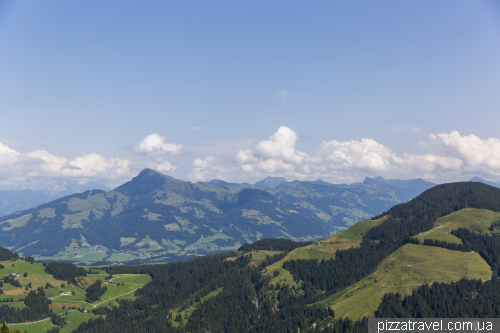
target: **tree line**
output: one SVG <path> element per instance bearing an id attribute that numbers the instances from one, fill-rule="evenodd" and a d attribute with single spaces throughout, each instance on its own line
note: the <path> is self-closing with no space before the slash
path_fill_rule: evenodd
<path id="1" fill-rule="evenodd" d="M 87 276 L 87 271 L 83 268 L 70 263 L 58 262 L 50 262 L 46 264 L 45 271 L 53 276 L 55 279 L 68 281 L 70 283 L 77 285 L 76 277 L 81 276 Z"/>

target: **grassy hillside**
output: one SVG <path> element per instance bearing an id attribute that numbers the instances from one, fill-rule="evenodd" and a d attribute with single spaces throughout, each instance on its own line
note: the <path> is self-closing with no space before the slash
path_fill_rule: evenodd
<path id="1" fill-rule="evenodd" d="M 387 220 L 387 216 L 374 220 L 367 220 L 358 222 L 348 229 L 339 233 L 304 247 L 298 248 L 288 253 L 285 258 L 267 267 L 263 275 L 272 276 L 271 284 L 282 283 L 292 286 L 300 285 L 300 281 L 295 281 L 290 273 L 282 267 L 283 263 L 290 260 L 299 259 L 318 259 L 316 260 L 335 258 L 335 252 L 338 250 L 344 250 L 353 247 L 358 247 L 365 232 Z"/>
<path id="2" fill-rule="evenodd" d="M 314 182 L 303 182 L 299 181 L 285 182 L 274 188 L 268 190 L 278 198 L 294 206 L 297 211 L 318 219 L 335 226 L 340 230 L 353 225 L 358 221 L 369 218 L 399 203 L 408 201 L 436 184 L 420 180 L 386 180 L 380 176 L 374 179 L 367 177 L 363 183 L 335 185 L 320 181 Z"/>
<path id="3" fill-rule="evenodd" d="M 422 243 L 425 238 L 453 243 L 461 244 L 462 242 L 459 238 L 451 234 L 450 232 L 459 228 L 467 228 L 472 231 L 484 234 L 490 234 L 493 232 L 488 229 L 492 223 L 500 221 L 500 213 L 491 211 L 490 210 L 470 208 L 465 208 L 438 219 L 435 223 L 435 227 L 427 232 L 421 233 L 422 237 L 418 237 Z M 494 231 L 493 233 L 498 233 L 498 231 Z"/>
<path id="4" fill-rule="evenodd" d="M 4 268 L 0 270 L 0 277 L 14 273 L 27 274 L 26 278 L 22 276 L 15 278 L 21 284 L 20 288 L 4 282 L 4 294 L 0 296 L 0 300 L 13 298 L 14 302 L 2 302 L 0 305 L 6 305 L 18 308 L 26 307 L 23 301 L 28 291 L 43 287 L 46 294 L 52 301 L 51 307 L 54 313 L 66 319 L 68 324 L 62 328 L 60 332 L 69 332 L 77 327 L 81 322 L 98 317 L 90 312 L 93 309 L 102 306 L 108 307 L 117 306 L 117 299 L 135 299 L 134 291 L 151 281 L 151 277 L 147 275 L 133 274 L 120 274 L 113 277 L 112 282 L 123 282 L 121 286 L 106 284 L 108 290 L 99 300 L 91 304 L 85 302 L 86 293 L 85 288 L 98 279 L 104 281 L 108 275 L 101 270 L 101 274 L 90 274 L 86 277 L 78 277 L 78 285 L 70 284 L 66 281 L 56 279 L 46 272 L 42 263 L 36 262 L 32 264 L 21 260 L 15 261 L 0 261 Z M 35 323 L 9 324 L 10 330 L 17 329 L 30 332 L 46 332 L 55 326 L 48 317 L 46 320 Z M 82 307 L 86 308 L 89 312 L 83 313 L 76 310 Z M 59 295 L 63 292 L 73 293 L 69 296 Z"/>
<path id="5" fill-rule="evenodd" d="M 380 264 L 376 272 L 350 287 L 324 300 L 320 304 L 331 306 L 339 316 L 355 319 L 368 315 L 373 315 L 385 292 L 399 292 L 403 294 L 409 294 L 412 290 L 425 283 L 455 281 L 463 277 L 487 279 L 491 277 L 491 269 L 478 253 L 466 253 L 439 248 L 420 245 L 407 244 L 394 253 Z M 335 258 L 335 251 L 359 246 L 363 236 L 367 231 L 387 220 L 388 216 L 384 216 L 380 219 L 361 221 L 344 231 L 306 247 L 296 249 L 292 251 L 282 260 L 272 265 L 268 266 L 264 274 L 272 277 L 271 283 L 287 284 L 291 286 L 300 286 L 301 281 L 295 281 L 290 273 L 282 267 L 283 262 L 294 259 L 324 259 Z M 479 233 L 493 233 L 488 229 L 493 222 L 500 220 L 500 213 L 482 209 L 466 208 L 436 220 L 434 229 L 424 233 L 420 240 L 427 238 L 461 242 L 458 238 L 448 233 L 460 227 L 467 228 Z"/>
<path id="6" fill-rule="evenodd" d="M 490 267 L 481 257 L 478 253 L 466 253 L 458 251 L 453 251 L 441 248 L 410 244 L 406 244 L 383 261 L 379 266 L 376 271 L 357 283 L 323 300 L 319 304 L 331 306 L 334 310 L 337 316 L 358 319 L 364 316 L 372 316 L 380 303 L 384 294 L 388 292 L 398 292 L 402 294 L 411 294 L 411 291 L 423 284 L 430 284 L 434 282 L 447 282 L 456 281 L 464 277 L 484 280 L 490 279 L 492 273 Z"/>

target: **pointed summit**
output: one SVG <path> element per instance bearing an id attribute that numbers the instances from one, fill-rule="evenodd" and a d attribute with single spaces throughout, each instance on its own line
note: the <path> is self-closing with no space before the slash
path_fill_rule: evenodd
<path id="1" fill-rule="evenodd" d="M 272 189 L 277 187 L 282 183 L 287 182 L 286 178 L 280 177 L 268 177 L 263 180 L 256 182 L 254 185 L 255 188 L 264 189 Z"/>
<path id="2" fill-rule="evenodd" d="M 116 188 L 115 190 L 123 194 L 133 196 L 139 195 L 143 195 L 165 185 L 168 182 L 183 182 L 182 180 L 178 180 L 174 178 L 165 175 L 153 169 L 145 168 L 135 177 L 130 181 Z"/>
<path id="3" fill-rule="evenodd" d="M 491 186 L 498 187 L 500 188 L 500 183 L 497 183 L 489 181 L 483 179 L 478 177 L 475 177 L 468 181 L 473 182 L 480 182 Z"/>
<path id="4" fill-rule="evenodd" d="M 322 180 L 323 179 L 318 178 L 318 180 L 314 181 L 307 181 L 307 183 L 316 185 L 331 186 L 336 186 L 336 184 L 329 183 Z"/>
<path id="5" fill-rule="evenodd" d="M 374 185 L 375 185 L 383 183 L 387 183 L 387 182 L 383 177 L 379 176 L 375 178 L 366 177 L 364 181 L 363 182 L 364 185 L 369 185 L 367 186 Z"/>

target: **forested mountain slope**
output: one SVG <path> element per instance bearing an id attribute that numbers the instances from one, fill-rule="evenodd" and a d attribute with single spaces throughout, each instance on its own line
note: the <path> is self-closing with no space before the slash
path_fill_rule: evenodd
<path id="1" fill-rule="evenodd" d="M 114 262 L 130 259 L 153 257 L 162 260 L 178 260 L 197 255 L 237 249 L 241 244 L 261 239 L 282 237 L 297 240 L 316 239 L 330 234 L 330 230 L 324 223 L 296 211 L 292 207 L 265 191 L 254 189 L 231 189 L 211 184 L 185 182 L 161 174 L 147 168 L 131 181 L 111 191 L 106 192 L 98 190 L 68 196 L 35 208 L 0 218 L 0 244 L 27 255 L 33 255 L 48 260 L 97 261 L 106 260 Z"/>
<path id="2" fill-rule="evenodd" d="M 399 202 L 408 200 L 433 184 L 420 180 L 404 181 L 366 178 L 363 183 L 348 185 L 336 185 L 323 182 L 288 182 L 283 178 L 268 178 L 255 185 L 228 183 L 216 180 L 206 183 L 190 183 L 170 177 L 146 168 L 134 179 L 111 191 L 94 190 L 72 195 L 23 211 L 0 218 L 0 244 L 26 255 L 34 255 L 43 260 L 61 260 L 85 263 L 105 263 L 128 262 L 132 260 L 165 261 L 184 260 L 195 256 L 236 249 L 243 243 L 253 242 L 263 238 L 286 238 L 294 240 L 312 240 L 327 236 L 358 221 L 377 214 Z"/>
<path id="3" fill-rule="evenodd" d="M 343 227 L 348 227 L 361 220 L 367 219 L 384 211 L 397 204 L 408 201 L 435 185 L 434 183 L 427 182 L 421 179 L 409 180 L 386 180 L 380 176 L 374 179 L 368 177 L 361 183 L 336 185 L 318 181 L 314 182 L 297 181 L 291 182 L 282 182 L 278 187 L 267 190 L 281 200 L 295 207 L 296 210 L 311 217 L 319 219 L 342 230 Z"/>

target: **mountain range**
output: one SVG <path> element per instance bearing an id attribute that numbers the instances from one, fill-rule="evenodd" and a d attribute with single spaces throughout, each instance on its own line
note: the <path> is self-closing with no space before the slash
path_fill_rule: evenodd
<path id="1" fill-rule="evenodd" d="M 25 255 L 32 255 L 44 260 L 62 260 L 86 263 L 105 262 L 122 262 L 136 259 L 154 261 L 169 261 L 182 260 L 195 256 L 236 249 L 245 243 L 250 243 L 265 238 L 285 238 L 297 241 L 307 241 L 325 237 L 343 230 L 357 222 L 379 214 L 397 204 L 406 202 L 435 185 L 422 179 L 408 180 L 387 180 L 381 177 L 366 178 L 363 183 L 347 184 L 330 184 L 321 180 L 288 182 L 283 178 L 267 178 L 253 185 L 247 184 L 229 183 L 219 180 L 194 183 L 179 180 L 146 168 L 135 178 L 111 191 L 93 190 L 71 195 L 18 212 L 0 218 L 0 244 Z"/>
<path id="2" fill-rule="evenodd" d="M 407 200 L 433 185 L 422 180 L 404 181 L 366 178 L 363 183 L 348 185 L 337 185 L 320 182 L 288 182 L 283 178 L 269 178 L 257 183 L 258 189 L 254 185 L 229 183 L 215 180 L 207 183 L 191 183 L 169 177 L 150 169 L 145 169 L 135 178 L 112 191 L 92 190 L 67 196 L 45 204 L 0 218 L 0 244 L 27 255 L 34 255 L 42 259 L 75 261 L 92 263 L 98 261 L 121 262 L 135 259 L 176 260 L 198 255 L 236 249 L 244 243 L 257 241 L 263 238 L 285 238 L 305 241 L 327 236 L 345 228 L 357 221 L 367 218 L 386 210 L 393 205 Z"/>

